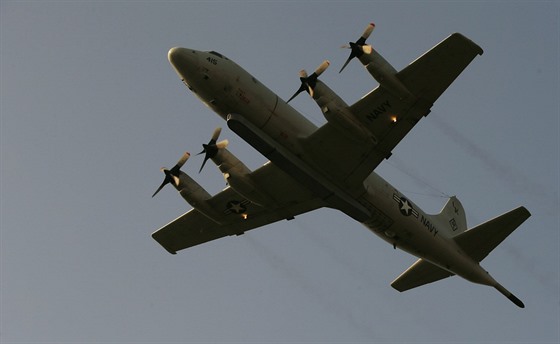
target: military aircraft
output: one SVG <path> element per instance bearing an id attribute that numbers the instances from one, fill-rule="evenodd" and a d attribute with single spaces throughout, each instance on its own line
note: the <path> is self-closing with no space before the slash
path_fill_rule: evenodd
<path id="1" fill-rule="evenodd" d="M 483 49 L 460 33 L 453 33 L 399 72 L 366 42 L 375 27 L 373 23 L 368 25 L 359 39 L 349 44 L 350 54 L 340 72 L 356 57 L 380 85 L 350 106 L 318 78 L 330 65 L 326 60 L 309 76 L 303 69 L 300 73 L 301 86 L 289 100 L 306 91 L 318 105 L 326 120 L 324 125 L 317 127 L 286 102 L 233 61 L 218 52 L 175 47 L 168 51 L 169 61 L 184 84 L 205 104 L 225 120 L 228 127 L 266 157 L 269 161 L 253 172 L 227 149 L 228 140 L 218 141 L 221 129 L 217 128 L 201 153 L 205 155 L 201 169 L 208 160 L 212 160 L 222 172 L 228 187 L 213 196 L 180 169 L 190 156 L 187 151 L 172 169 L 161 168 L 166 177 L 152 197 L 167 184 L 172 184 L 193 208 L 152 234 L 153 238 L 171 253 L 225 236 L 240 235 L 249 230 L 282 220 L 292 220 L 295 216 L 323 207 L 337 209 L 365 226 L 395 248 L 401 249 L 419 258 L 416 262 L 392 282 L 392 287 L 401 292 L 455 275 L 472 282 L 493 287 L 522 309 L 525 305 L 478 264 L 512 232 L 531 215 L 526 208 L 520 207 L 468 230 L 464 209 L 457 197 L 451 197 L 438 215 L 429 215 L 377 174 L 374 170 L 417 123 L 428 115 L 435 101 Z"/>

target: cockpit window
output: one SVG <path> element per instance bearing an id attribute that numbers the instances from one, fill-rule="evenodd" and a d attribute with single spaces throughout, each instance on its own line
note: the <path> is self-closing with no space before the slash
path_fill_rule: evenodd
<path id="1" fill-rule="evenodd" d="M 227 60 L 228 60 L 228 58 L 219 53 L 215 51 L 210 51 L 209 53 L 213 55 L 217 56 L 221 58 L 223 58 Z"/>

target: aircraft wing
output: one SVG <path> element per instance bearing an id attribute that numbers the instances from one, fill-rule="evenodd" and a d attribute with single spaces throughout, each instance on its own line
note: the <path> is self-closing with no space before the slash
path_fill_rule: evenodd
<path id="1" fill-rule="evenodd" d="M 228 187 L 208 200 L 209 205 L 220 212 L 219 224 L 207 217 L 194 208 L 153 233 L 152 237 L 168 251 L 173 254 L 180 250 L 223 237 L 233 235 L 240 235 L 249 230 L 284 219 L 292 220 L 294 216 L 325 206 L 322 200 L 315 198 L 304 188 L 274 165 L 269 163 L 251 173 L 251 178 L 259 187 L 276 201 L 275 205 L 260 206 L 251 202 L 236 192 L 232 188 Z M 274 180 L 273 184 L 269 180 Z"/>
<path id="2" fill-rule="evenodd" d="M 360 142 L 341 134 L 339 129 L 330 123 L 325 124 L 307 139 L 311 159 L 322 168 L 326 170 L 338 180 L 344 180 L 347 187 L 351 189 L 360 186 L 365 178 L 386 158 L 390 156 L 393 149 L 421 119 L 429 113 L 432 105 L 474 58 L 483 52 L 481 48 L 463 35 L 456 33 L 447 38 L 397 73 L 397 77 L 417 99 L 402 99 L 380 86 L 349 107 L 350 111 L 364 127 L 368 128 L 376 142 Z M 336 157 L 336 164 L 332 160 L 332 156 Z"/>

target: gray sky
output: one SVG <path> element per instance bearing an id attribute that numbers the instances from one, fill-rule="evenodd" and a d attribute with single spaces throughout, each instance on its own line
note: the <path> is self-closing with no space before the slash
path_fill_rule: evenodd
<path id="1" fill-rule="evenodd" d="M 0 131 L 1 154 L 0 339 L 1 343 L 89 342 L 93 343 L 156 342 L 513 342 L 556 343 L 560 340 L 559 251 L 559 70 L 560 4 L 555 1 L 508 2 L 496 1 L 270 2 L 0 1 Z M 149 237 L 153 231 L 191 208 L 169 187 L 153 199 L 149 198 L 162 180 L 160 166 L 172 166 L 186 149 L 197 154 L 216 126 L 223 126 L 222 138 L 230 139 L 230 150 L 255 169 L 267 160 L 231 132 L 221 120 L 184 87 L 167 61 L 167 50 L 175 45 L 221 52 L 238 63 L 286 100 L 299 87 L 298 70 L 312 70 L 325 58 L 333 64 L 321 77 L 350 104 L 378 85 L 356 60 L 338 74 L 348 53 L 338 47 L 357 38 L 371 20 L 377 24 L 369 42 L 399 70 L 454 31 L 464 33 L 484 50 L 436 103 L 430 115 L 419 124 L 376 171 L 430 213 L 437 213 L 446 201 L 445 195 L 458 195 L 466 209 L 471 227 L 523 204 L 534 214 L 482 263 L 495 278 L 524 301 L 527 309 L 521 310 L 491 288 L 472 284 L 455 277 L 400 294 L 389 283 L 416 259 L 395 249 L 338 211 L 321 210 L 231 238 L 226 238 L 171 255 Z M 184 168 L 213 194 L 225 186 L 218 170 L 209 164 L 199 176 L 200 157 L 192 158 Z M 304 93 L 292 104 L 316 124 L 325 122 L 318 108 Z"/>

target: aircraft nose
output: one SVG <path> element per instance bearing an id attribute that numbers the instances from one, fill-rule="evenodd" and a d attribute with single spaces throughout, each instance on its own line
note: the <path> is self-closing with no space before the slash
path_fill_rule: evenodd
<path id="1" fill-rule="evenodd" d="M 195 51 L 180 47 L 172 47 L 168 52 L 168 59 L 171 65 L 173 65 L 176 69 L 180 69 L 191 66 L 195 65 L 197 61 L 197 56 Z"/>
<path id="2" fill-rule="evenodd" d="M 172 47 L 168 52 L 168 59 L 171 64 L 174 65 L 178 64 L 182 58 L 182 55 L 185 55 L 185 49 L 180 47 Z"/>

